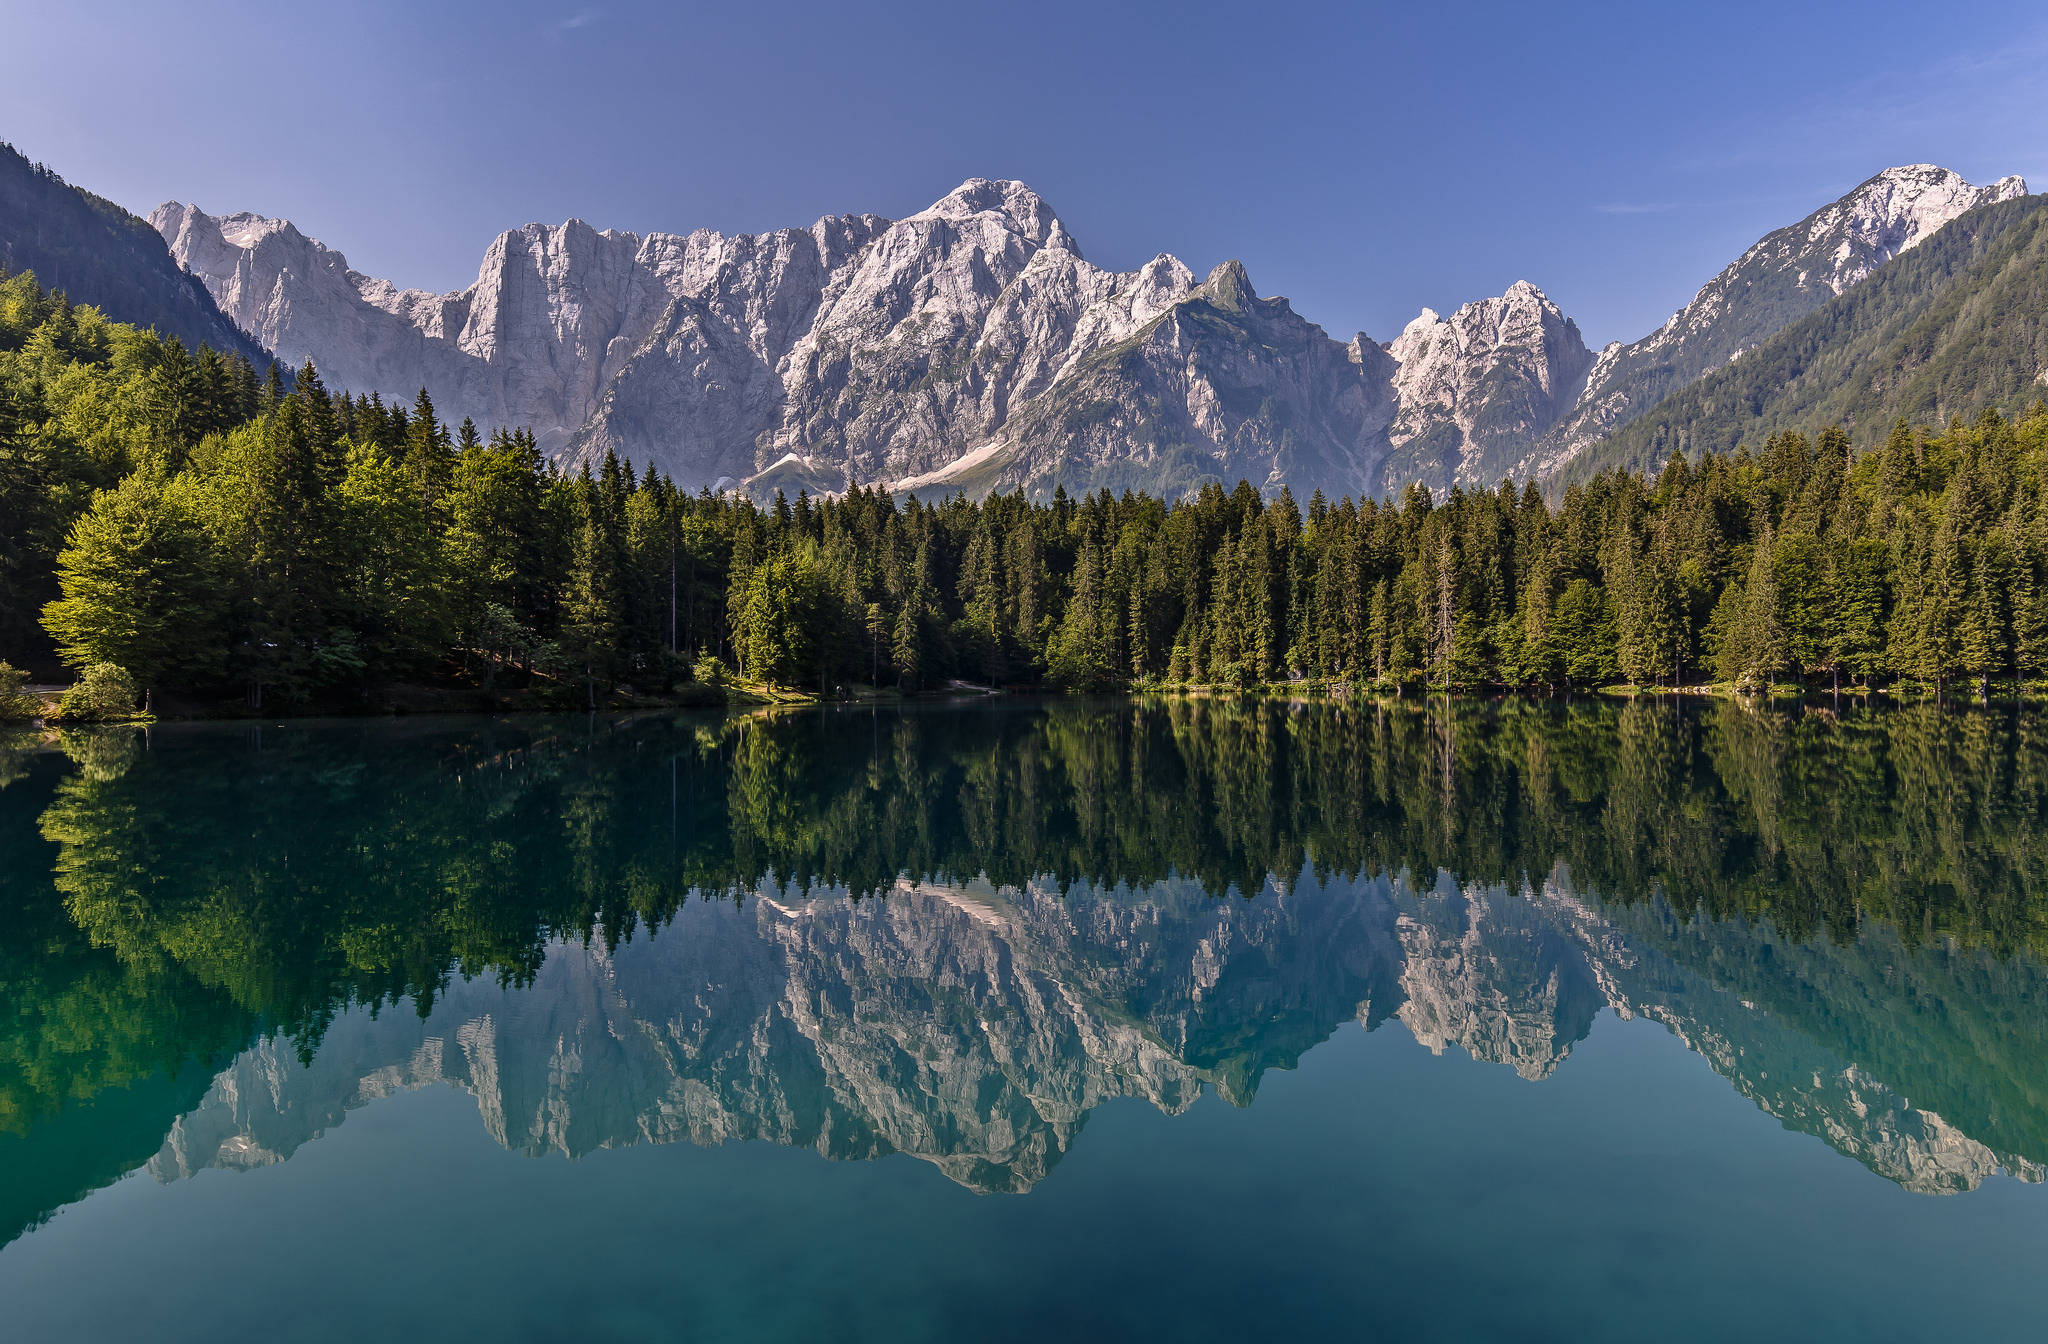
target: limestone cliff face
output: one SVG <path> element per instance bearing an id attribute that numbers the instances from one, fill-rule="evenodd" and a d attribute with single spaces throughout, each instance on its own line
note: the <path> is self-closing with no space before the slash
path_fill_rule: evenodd
<path id="1" fill-rule="evenodd" d="M 401 289 L 350 270 L 344 257 L 280 220 L 164 204 L 150 218 L 233 318 L 294 362 L 312 357 L 331 386 L 407 399 L 425 385 L 445 418 L 529 426 L 558 461 L 590 460 L 611 451 L 687 485 L 840 488 L 857 481 L 933 490 L 1113 483 L 1176 492 L 1202 479 L 1247 475 L 1268 485 L 1358 493 L 1376 490 L 1394 405 L 1393 360 L 1367 339 L 1336 343 L 1280 300 L 1261 299 L 1234 262 L 1202 282 L 1170 255 L 1122 275 L 1092 265 L 1049 206 L 1022 183 L 976 179 L 900 222 L 851 215 L 762 236 L 602 234 L 579 222 L 509 231 L 492 244 L 473 287 L 447 296 Z"/>
<path id="2" fill-rule="evenodd" d="M 1281 489 L 1360 497 L 1378 493 L 1387 449 L 1386 430 L 1396 409 L 1392 359 L 1363 336 L 1344 346 L 1295 313 L 1285 299 L 1259 298 L 1242 266 L 1231 261 L 1131 334 L 1074 356 L 1055 384 L 1015 415 L 978 460 L 929 479 L 943 488 L 973 472 L 981 488 L 1010 489 L 1057 477 L 1074 489 L 1137 488 L 1177 496 L 1208 480 L 1247 480 L 1271 494 Z"/>
<path id="3" fill-rule="evenodd" d="M 291 363 L 313 358 L 331 386 L 409 400 L 424 385 L 445 418 L 527 427 L 564 464 L 614 453 L 687 486 L 830 489 L 868 482 L 933 493 L 1136 487 L 1176 496 L 1209 479 L 1357 495 L 1548 476 L 1594 441 L 1824 302 L 1973 206 L 2025 192 L 2017 177 L 1980 188 L 1941 168 L 1890 168 L 1837 202 L 1755 244 L 1651 337 L 1593 355 L 1558 307 L 1526 281 L 1442 318 L 1428 309 L 1393 342 L 1335 341 L 1280 299 L 1258 296 L 1242 265 L 1227 262 L 1203 281 L 1165 254 L 1127 274 L 1094 267 L 1046 201 L 1020 182 L 974 179 L 902 221 L 849 214 L 763 235 L 600 233 L 579 221 L 511 230 L 492 243 L 470 288 L 438 296 L 365 276 L 287 221 L 165 203 L 150 220 L 232 319 Z"/>
<path id="4" fill-rule="evenodd" d="M 312 358 L 331 387 L 404 399 L 426 386 L 444 418 L 530 427 L 552 454 L 565 453 L 624 372 L 651 350 L 665 350 L 697 392 L 680 417 L 648 424 L 632 455 L 643 463 L 681 443 L 711 465 L 752 470 L 751 436 L 781 402 L 774 366 L 813 318 L 821 289 L 886 223 L 871 216 L 831 217 L 808 229 L 729 237 L 708 231 L 641 238 L 572 221 L 556 228 L 532 224 L 501 235 L 486 253 L 474 286 L 446 296 L 401 289 L 349 269 L 345 257 L 283 221 L 245 213 L 215 218 L 191 206 L 166 203 L 149 216 L 180 261 L 203 279 L 227 314 L 293 364 Z"/>
<path id="5" fill-rule="evenodd" d="M 1499 298 L 1464 305 L 1447 320 L 1426 308 L 1388 348 L 1399 367 L 1393 379 L 1401 410 L 1390 431 L 1393 453 L 1386 472 L 1389 482 L 1419 481 L 1440 490 L 1454 483 L 1489 489 L 1510 471 L 1526 446 L 1551 428 L 1578 400 L 1593 362 L 1576 325 L 1537 287 L 1520 281 Z"/>

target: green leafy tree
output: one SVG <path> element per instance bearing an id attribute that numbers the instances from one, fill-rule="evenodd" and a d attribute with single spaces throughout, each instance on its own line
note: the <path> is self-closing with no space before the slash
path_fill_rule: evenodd
<path id="1" fill-rule="evenodd" d="M 117 665 L 127 668 L 148 687 L 171 677 L 203 677 L 218 671 L 222 660 L 222 589 L 211 541 L 186 481 L 164 482 L 153 473 L 137 472 L 110 491 L 101 492 L 73 528 L 67 545 L 56 560 L 61 597 L 44 609 L 43 622 L 72 666 Z"/>
<path id="2" fill-rule="evenodd" d="M 346 622 L 363 665 L 399 672 L 425 670 L 448 646 L 454 631 L 440 537 L 415 502 L 410 474 L 376 448 L 357 448 L 350 453 L 338 496 L 337 547 L 345 562 L 340 574 L 339 617 Z"/>
<path id="3" fill-rule="evenodd" d="M 0 662 L 0 722 L 20 722 L 41 717 L 45 711 L 41 698 L 26 691 L 27 675 L 7 662 Z"/>
<path id="4" fill-rule="evenodd" d="M 139 695 L 134 680 L 125 669 L 110 663 L 94 663 L 84 668 L 79 682 L 65 692 L 59 704 L 60 715 L 65 721 L 104 722 L 130 718 L 135 714 Z"/>
<path id="5" fill-rule="evenodd" d="M 833 626 L 835 596 L 811 543 L 774 555 L 751 571 L 740 605 L 734 614 L 735 642 L 745 674 L 770 683 L 797 684 L 818 680 L 825 673 L 829 650 L 822 636 Z"/>

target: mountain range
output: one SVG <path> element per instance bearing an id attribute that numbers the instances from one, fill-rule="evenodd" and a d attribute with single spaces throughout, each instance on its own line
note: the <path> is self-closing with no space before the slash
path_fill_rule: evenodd
<path id="1" fill-rule="evenodd" d="M 1136 488 L 1177 497 L 1210 480 L 1356 496 L 1533 480 L 1559 486 L 1610 466 L 1656 469 L 1667 456 L 1846 419 L 1868 439 L 1898 414 L 1944 416 L 2032 398 L 2048 361 L 2034 300 L 2048 285 L 2029 226 L 1992 251 L 2040 202 L 2016 176 L 1981 187 L 1932 164 L 1891 168 L 1746 250 L 1653 334 L 1594 352 L 1555 302 L 1528 281 L 1444 315 L 1427 308 L 1392 340 L 1334 339 L 1229 261 L 1202 277 L 1168 254 L 1122 274 L 1092 265 L 1049 203 L 1021 182 L 974 179 L 905 220 L 846 214 L 767 234 L 644 234 L 532 223 L 496 238 L 468 289 L 437 295 L 366 276 L 287 220 L 165 202 L 144 222 L 8 152 L 0 155 L 0 260 L 109 313 L 187 340 L 319 366 L 329 386 L 408 402 L 425 387 L 445 420 L 532 428 L 548 456 L 569 470 L 612 453 L 688 487 L 837 491 L 861 483 L 934 494 Z"/>
<path id="2" fill-rule="evenodd" d="M 766 235 L 648 234 L 530 225 L 497 238 L 470 289 L 436 296 L 365 276 L 286 220 L 165 203 L 149 219 L 229 315 L 289 362 L 311 357 L 336 385 L 403 398 L 425 385 L 445 416 L 533 427 L 547 452 L 568 464 L 611 452 L 690 486 L 833 489 L 875 481 L 934 493 L 1138 487 L 1176 496 L 1209 479 L 1355 495 L 1558 476 L 1632 419 L 1846 293 L 1972 209 L 2026 197 L 2018 177 L 1976 188 L 1948 169 L 1918 165 L 1886 170 L 1822 210 L 1757 242 L 1649 337 L 1593 353 L 1554 302 L 1527 281 L 1443 317 L 1427 309 L 1392 341 L 1334 340 L 1280 298 L 1260 297 L 1242 265 L 1229 261 L 1201 279 L 1170 255 L 1123 274 L 1095 267 L 1046 201 L 1020 182 L 975 179 L 904 221 L 852 214 Z"/>
<path id="3" fill-rule="evenodd" d="M 1898 418 L 1935 423 L 1988 408 L 2019 410 L 2048 391 L 2048 217 L 2039 212 L 2048 196 L 2020 196 L 1976 207 L 1937 232 L 1917 248 L 1769 338 L 1742 357 L 1677 390 L 1567 464 L 1568 479 L 1609 467 L 1656 471 L 1676 452 L 1728 451 L 1778 432 L 1840 423 L 1865 448 L 1881 440 Z"/>

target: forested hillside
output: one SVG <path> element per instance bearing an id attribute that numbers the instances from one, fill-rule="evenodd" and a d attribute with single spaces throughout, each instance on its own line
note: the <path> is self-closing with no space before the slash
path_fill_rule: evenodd
<path id="1" fill-rule="evenodd" d="M 0 274 L 32 271 L 47 288 L 64 291 L 74 303 L 94 305 L 110 317 L 181 339 L 190 348 L 205 345 L 263 363 L 265 351 L 222 314 L 204 284 L 178 266 L 161 235 L 147 222 L 114 203 L 75 186 L 0 141 Z"/>
<path id="2" fill-rule="evenodd" d="M 1690 387 L 1685 387 L 1584 455 L 1574 478 L 1583 479 L 1600 469 L 1656 470 L 1677 450 L 1692 456 L 1760 443 L 1785 430 L 1813 435 L 1829 425 L 1845 425 L 1859 450 L 1881 443 L 1898 417 L 1938 424 L 1991 407 L 2026 405 L 2042 392 L 2040 377 L 2048 365 L 2048 220 L 2048 196 L 2033 195 L 1975 208 L 1834 300 Z"/>
<path id="3" fill-rule="evenodd" d="M 1606 472 L 1549 505 L 1534 487 L 1431 495 L 1416 487 L 1397 501 L 1264 500 L 1248 483 L 1171 504 L 1140 495 L 901 502 L 881 489 L 759 506 L 738 495 L 686 494 L 607 458 L 597 472 L 555 473 L 526 434 L 444 427 L 424 393 L 411 409 L 329 393 L 309 364 L 289 388 L 251 366 L 70 308 L 20 276 L 0 286 L 0 491 L 7 572 L 3 657 L 32 658 L 39 624 L 71 665 L 118 664 L 144 685 L 241 686 L 252 706 L 391 679 L 436 678 L 492 687 L 541 681 L 586 702 L 623 681 L 645 690 L 730 675 L 800 687 L 863 683 L 919 691 L 948 680 L 1097 687 L 1143 682 L 1247 686 L 1282 680 L 1569 687 L 1614 683 L 2039 676 L 2048 672 L 2048 519 L 2043 499 L 2048 407 L 1915 430 L 1901 421 L 1878 450 L 1852 461 L 1846 433 L 1777 434 L 1759 451 L 1673 460 L 1655 477 Z"/>

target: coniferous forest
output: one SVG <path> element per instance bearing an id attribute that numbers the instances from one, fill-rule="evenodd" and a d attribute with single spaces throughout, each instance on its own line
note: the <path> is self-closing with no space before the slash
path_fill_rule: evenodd
<path id="1" fill-rule="evenodd" d="M 760 505 L 738 494 L 684 493 L 615 459 L 568 474 L 547 463 L 528 433 L 442 425 L 424 391 L 410 408 L 326 389 L 311 364 L 289 375 L 107 320 L 19 274 L 0 285 L 0 659 L 120 669 L 136 687 L 235 687 L 254 708 L 393 681 L 446 680 L 492 690 L 539 686 L 578 706 L 622 687 L 653 694 L 727 678 L 825 691 L 854 686 L 926 691 L 950 681 L 1090 689 L 1143 683 L 1248 687 L 1277 682 L 1585 689 L 1610 685 L 1988 683 L 2048 676 L 2048 409 L 1894 429 L 1880 448 L 1853 459 L 1844 432 L 1782 433 L 1727 455 L 1672 459 L 1656 477 L 1608 472 L 1548 500 L 1533 484 L 1354 502 L 1210 485 L 1183 502 L 1136 496 L 900 500 L 879 489 Z"/>

